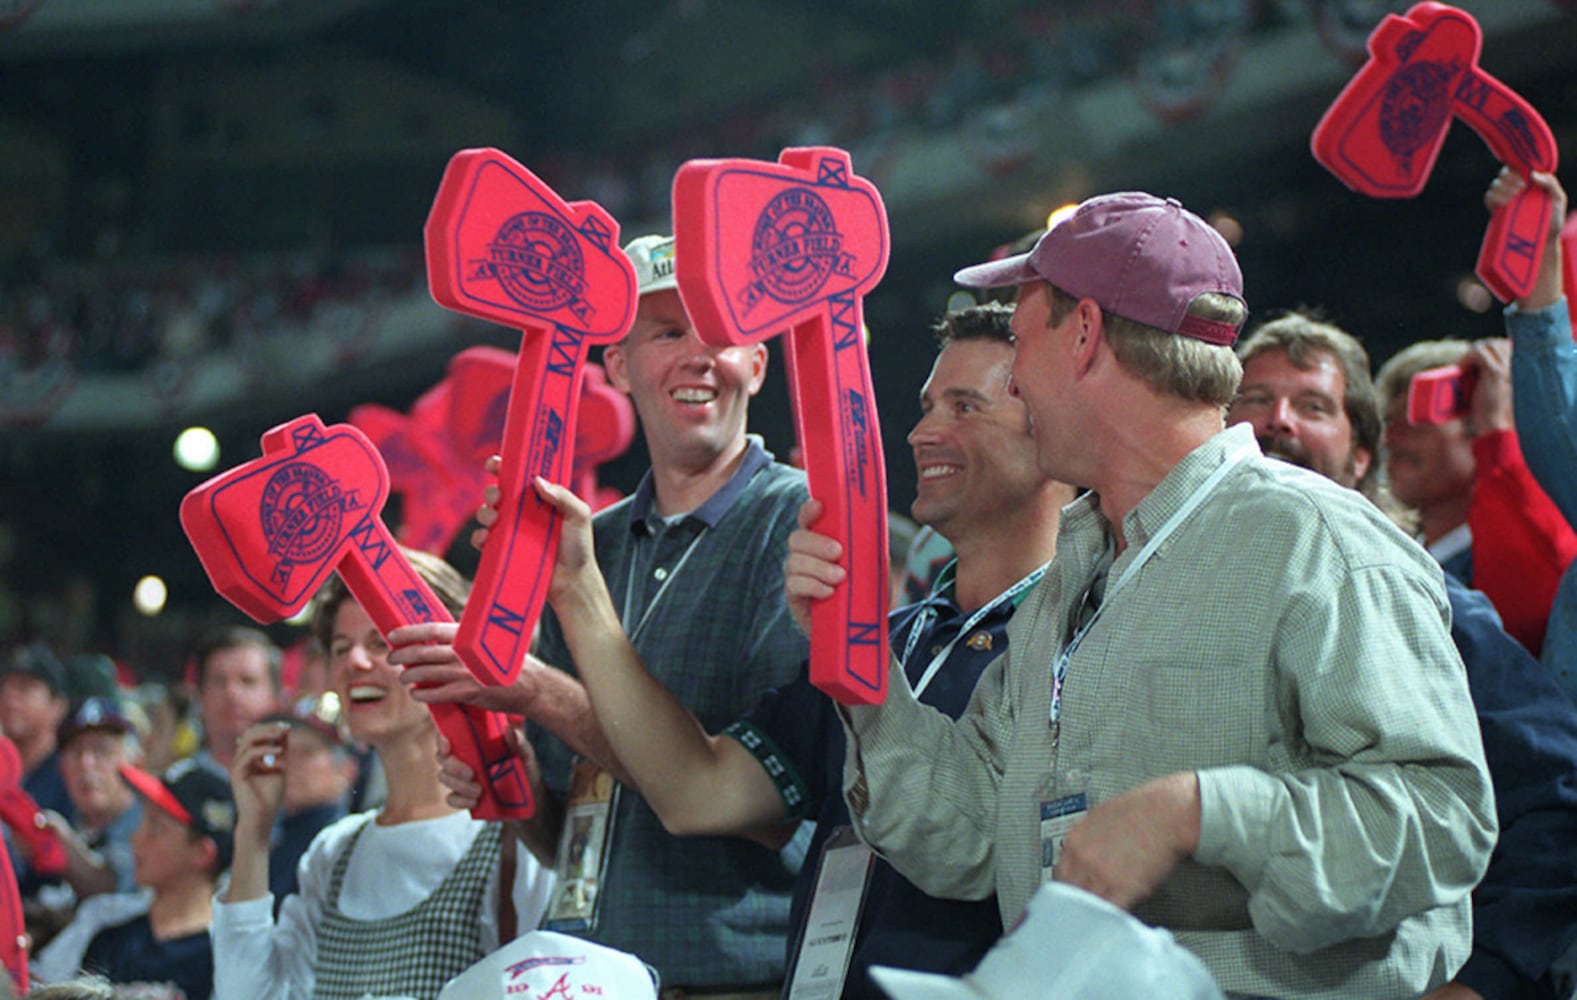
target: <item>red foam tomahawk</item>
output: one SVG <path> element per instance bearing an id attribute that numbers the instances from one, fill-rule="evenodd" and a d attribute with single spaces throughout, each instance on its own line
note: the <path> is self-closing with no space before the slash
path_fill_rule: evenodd
<path id="1" fill-rule="evenodd" d="M 378 404 L 364 404 L 351 409 L 347 421 L 368 435 L 381 453 L 390 472 L 392 491 L 401 495 L 400 541 L 406 546 L 441 555 L 449 548 L 458 532 L 474 514 L 488 479 L 483 467 L 487 457 L 498 452 L 516 359 L 514 353 L 489 346 L 474 346 L 461 351 L 450 362 L 445 378 L 418 397 L 408 415 Z"/>
<path id="2" fill-rule="evenodd" d="M 382 635 L 403 624 L 453 620 L 440 601 L 407 561 L 379 516 L 389 493 L 389 476 L 377 450 L 360 430 L 343 424 L 327 427 L 312 413 L 271 429 L 262 438 L 263 456 L 200 484 L 182 500 L 180 522 L 217 591 L 262 624 L 280 620 L 299 611 L 335 570 Z M 507 723 L 501 715 L 462 705 L 432 704 L 429 710 L 457 756 L 487 780 L 482 799 L 472 813 L 480 819 L 523 818 L 532 815 L 532 800 L 524 768 L 503 742 Z"/>
<path id="3" fill-rule="evenodd" d="M 510 683 L 517 676 L 550 580 L 558 536 L 555 512 L 539 500 L 531 484 L 535 475 L 568 486 L 580 387 L 589 345 L 616 342 L 630 329 L 636 306 L 634 268 L 617 244 L 618 224 L 593 202 L 565 203 L 538 177 L 497 149 L 472 149 L 455 154 L 447 168 L 424 230 L 430 293 L 441 306 L 523 331 L 500 453 L 498 521 L 483 552 L 471 598 L 461 623 L 455 649 L 484 683 Z"/>
<path id="4" fill-rule="evenodd" d="M 459 473 L 449 456 L 439 417 L 448 410 L 452 386 L 446 379 L 420 395 L 407 415 L 380 404 L 362 404 L 351 409 L 346 420 L 369 437 L 383 458 L 390 477 L 391 491 L 401 496 L 398 541 L 408 547 L 442 556 L 467 518 L 474 514 L 479 489 Z"/>
<path id="5" fill-rule="evenodd" d="M 674 182 L 675 273 L 684 302 L 701 337 L 714 344 L 752 344 L 786 331 L 786 357 L 796 401 L 794 416 L 812 493 L 827 509 L 817 528 L 842 543 L 848 576 L 831 597 L 812 608 L 811 679 L 821 690 L 846 703 L 879 703 L 884 696 L 887 667 L 886 604 L 888 570 L 885 483 L 882 448 L 863 333 L 862 299 L 884 274 L 889 251 L 885 208 L 874 185 L 852 173 L 849 154 L 834 147 L 784 149 L 777 163 L 740 159 L 690 161 L 681 167 Z"/>
<path id="6" fill-rule="evenodd" d="M 1404 198 L 1418 195 L 1430 174 L 1454 115 L 1479 133 L 1501 161 L 1525 174 L 1556 169 L 1557 150 L 1549 127 L 1531 104 L 1476 65 L 1482 46 L 1482 30 L 1470 15 L 1446 4 L 1422 1 L 1402 15 L 1387 15 L 1368 38 L 1369 60 L 1330 106 L 1314 131 L 1311 144 L 1315 158 L 1352 189 L 1377 198 Z M 1505 302 L 1520 298 L 1533 287 L 1551 219 L 1550 196 L 1530 183 L 1521 194 L 1493 214 L 1482 244 L 1476 269 L 1481 281 Z"/>

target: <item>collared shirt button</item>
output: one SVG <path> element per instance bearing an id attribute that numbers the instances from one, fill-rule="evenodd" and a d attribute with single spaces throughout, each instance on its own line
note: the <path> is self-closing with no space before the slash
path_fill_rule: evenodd
<path id="1" fill-rule="evenodd" d="M 662 581 L 666 580 L 669 574 L 668 569 L 659 566 L 654 572 L 655 580 Z"/>

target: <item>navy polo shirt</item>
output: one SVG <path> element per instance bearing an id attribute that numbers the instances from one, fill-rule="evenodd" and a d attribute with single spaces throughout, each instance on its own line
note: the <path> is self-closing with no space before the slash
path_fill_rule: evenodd
<path id="1" fill-rule="evenodd" d="M 830 698 L 811 685 L 807 669 L 792 683 L 769 693 L 747 717 L 724 730 L 754 754 L 777 785 L 791 816 L 815 820 L 816 828 L 807 861 L 795 885 L 792 914 L 795 933 L 789 942 L 789 980 L 814 890 L 819 857 L 827 839 L 837 827 L 851 824 L 842 793 L 845 735 Z M 878 856 L 873 863 L 843 996 L 885 998 L 866 971 L 874 964 L 956 975 L 971 970 L 1003 932 L 995 897 L 977 901 L 946 900 L 928 896 Z M 962 714 L 984 669 L 1007 648 L 1007 623 L 1023 594 L 986 614 L 962 637 L 959 632 L 970 616 L 953 603 L 951 565 L 943 571 L 932 594 L 921 602 L 896 610 L 889 615 L 890 641 L 895 657 L 910 651 L 902 666 L 913 688 L 936 656 L 956 637 L 948 656 L 919 699 L 956 719 Z"/>

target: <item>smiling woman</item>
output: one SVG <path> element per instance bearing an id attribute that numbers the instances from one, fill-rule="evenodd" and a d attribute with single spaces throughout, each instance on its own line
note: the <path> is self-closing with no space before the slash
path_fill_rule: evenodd
<path id="1" fill-rule="evenodd" d="M 321 590 L 314 604 L 313 630 L 329 653 L 331 682 L 342 703 L 351 736 L 375 749 L 387 777 L 388 800 L 380 810 L 349 816 L 318 833 L 299 866 L 299 892 L 285 899 L 275 922 L 269 890 L 269 834 L 285 797 L 285 775 L 294 765 L 287 724 L 263 723 L 243 734 L 230 774 L 239 809 L 235 860 L 228 889 L 215 908 L 214 937 L 218 995 L 236 998 L 301 996 L 356 997 L 367 995 L 435 996 L 445 982 L 513 936 L 513 926 L 534 926 L 551 891 L 552 877 L 529 854 L 515 862 L 512 837 L 500 837 L 501 826 L 474 819 L 450 806 L 438 774 L 439 733 L 426 707 L 411 698 L 388 659 L 390 647 L 337 576 Z M 463 610 L 469 585 L 452 567 L 432 555 L 408 550 L 404 555 L 457 619 Z"/>

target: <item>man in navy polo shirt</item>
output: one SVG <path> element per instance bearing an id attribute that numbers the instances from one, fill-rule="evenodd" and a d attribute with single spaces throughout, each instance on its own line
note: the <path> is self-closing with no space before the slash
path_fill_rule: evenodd
<path id="1" fill-rule="evenodd" d="M 963 903 L 929 898 L 863 849 L 843 843 L 848 817 L 840 792 L 845 739 L 828 699 L 811 686 L 806 675 L 767 696 L 746 718 L 713 735 L 646 670 L 623 634 L 607 625 L 617 619 L 613 600 L 589 556 L 585 509 L 564 491 L 554 493 L 567 521 L 554 583 L 555 611 L 575 656 L 600 724 L 620 760 L 666 828 L 677 835 L 741 835 L 796 818 L 818 822 L 810 856 L 796 886 L 789 996 L 806 989 L 825 996 L 845 974 L 843 996 L 882 996 L 864 970 L 873 963 L 956 973 L 970 969 L 1003 930 L 993 901 Z M 1014 351 L 1007 307 L 988 306 L 950 314 L 937 329 L 943 347 L 921 395 L 922 418 L 909 436 L 920 478 L 912 515 L 950 539 L 957 557 L 927 599 L 891 614 L 892 644 L 921 700 L 955 717 L 963 709 L 983 668 L 1006 646 L 1006 623 L 1053 553 L 1059 507 L 1073 498 L 1072 489 L 1044 478 L 1038 470 L 1027 409 L 1007 388 Z M 858 902 L 838 907 L 832 887 L 846 871 L 859 878 L 868 869 L 869 882 Z"/>

